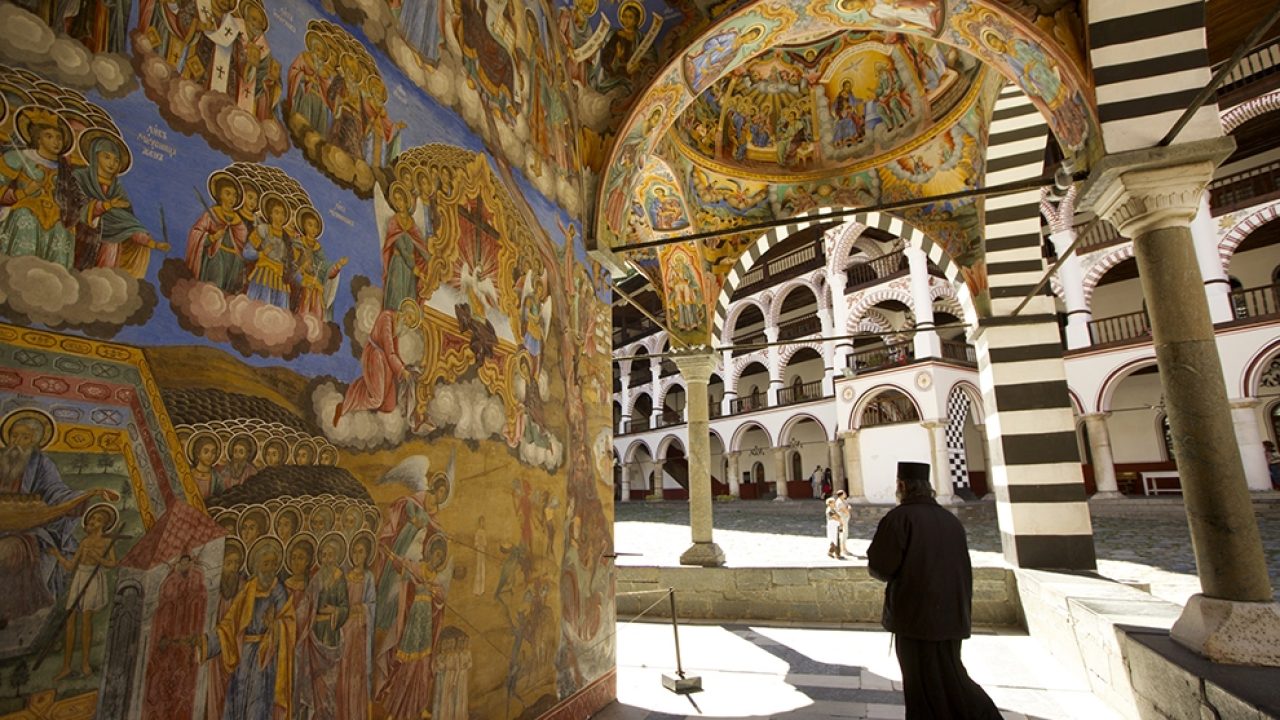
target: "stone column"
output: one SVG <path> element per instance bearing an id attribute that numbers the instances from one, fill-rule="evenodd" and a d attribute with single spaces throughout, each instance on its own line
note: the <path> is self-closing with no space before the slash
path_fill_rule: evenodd
<path id="1" fill-rule="evenodd" d="M 1230 282 L 1219 253 L 1217 224 L 1212 215 L 1209 202 L 1209 194 L 1207 190 L 1201 194 L 1196 214 L 1191 224 L 1192 238 L 1196 253 L 1196 259 L 1199 266 L 1211 320 L 1214 324 L 1234 320 L 1234 311 L 1230 299 Z"/>
<path id="2" fill-rule="evenodd" d="M 740 452 L 731 452 L 727 454 L 728 461 L 727 482 L 731 496 L 737 498 L 741 498 L 740 483 L 741 474 L 740 467 Z"/>
<path id="3" fill-rule="evenodd" d="M 928 430 L 930 438 L 931 460 L 931 471 L 935 493 L 935 498 L 940 505 L 958 504 L 960 500 L 955 496 L 946 444 L 946 429 L 948 425 L 947 418 L 936 420 L 925 421 L 920 424 Z"/>
<path id="4" fill-rule="evenodd" d="M 941 357 L 941 341 L 934 327 L 934 318 L 930 293 L 930 278 L 927 267 L 928 255 L 922 248 L 909 244 L 903 251 L 908 260 L 911 290 L 917 331 L 914 337 L 914 351 L 916 359 Z"/>
<path id="5" fill-rule="evenodd" d="M 775 486 L 776 502 L 788 501 L 789 499 L 787 492 L 787 478 L 786 447 L 774 447 L 772 451 L 774 462 L 775 477 L 774 482 Z"/>
<path id="6" fill-rule="evenodd" d="M 1248 487 L 1252 492 L 1266 492 L 1272 489 L 1268 467 L 1260 433 L 1256 409 L 1261 401 L 1251 398 L 1240 398 L 1230 400 L 1231 410 L 1235 433 L 1239 447 Z"/>
<path id="7" fill-rule="evenodd" d="M 863 503 L 867 502 L 862 476 L 859 435 L 857 429 L 839 433 L 840 441 L 842 445 L 846 484 L 850 502 Z"/>
<path id="8" fill-rule="evenodd" d="M 776 407 L 778 403 L 778 393 L 783 384 L 783 369 L 781 363 L 781 347 L 777 345 L 770 345 L 766 350 L 769 382 L 766 392 L 768 407 Z M 767 343 L 778 343 L 779 331 L 777 325 L 770 324 L 766 321 L 765 332 Z"/>
<path id="9" fill-rule="evenodd" d="M 652 409 L 649 421 L 650 430 L 656 428 L 660 425 L 663 408 L 660 395 L 661 385 L 661 368 L 662 360 L 654 358 L 650 360 L 651 375 L 650 388 L 650 397 L 652 401 Z"/>
<path id="10" fill-rule="evenodd" d="M 1143 150 L 1105 158 L 1095 166 L 1088 193 L 1094 197 L 1098 214 L 1111 221 L 1122 235 L 1131 237 L 1150 320 L 1156 355 L 1203 594 L 1193 595 L 1170 633 L 1175 640 L 1217 662 L 1280 665 L 1280 604 L 1275 603 L 1233 423 L 1215 337 L 1190 226 L 1217 163 L 1230 153 L 1235 143 L 1229 138 L 1216 138 L 1159 149 Z"/>
<path id="11" fill-rule="evenodd" d="M 1068 349 L 1087 347 L 1091 344 L 1088 325 L 1092 318 L 1084 293 L 1083 282 L 1083 273 L 1078 252 L 1074 253 L 1059 266 L 1058 277 L 1063 289 L 1063 297 L 1067 315 L 1066 339 Z M 1051 227 L 1050 238 L 1057 255 L 1061 257 L 1076 239 L 1077 234 L 1074 227 L 1075 196 L 1077 188 L 1073 186 L 1055 207 L 1042 192 L 1041 211 Z"/>
<path id="12" fill-rule="evenodd" d="M 719 566 L 724 564 L 725 558 L 723 551 L 713 542 L 713 504 L 710 467 L 711 454 L 707 386 L 711 374 L 717 363 L 715 355 L 709 352 L 676 356 L 674 360 L 685 382 L 687 399 L 688 479 L 690 521 L 692 544 L 681 556 L 680 561 L 682 565 Z"/>
<path id="13" fill-rule="evenodd" d="M 822 386 L 822 392 L 824 396 L 834 396 L 836 373 L 834 361 L 835 355 L 835 340 L 824 340 L 822 344 L 824 371 Z M 824 339 L 834 336 L 834 321 L 831 308 L 820 309 L 821 335 Z"/>
<path id="14" fill-rule="evenodd" d="M 1123 498 L 1123 494 L 1119 493 L 1107 420 L 1111 413 L 1094 413 L 1084 415 L 1086 434 L 1092 460 L 1092 469 L 1097 490 L 1091 499 L 1100 500 Z"/>
<path id="15" fill-rule="evenodd" d="M 664 466 L 665 460 L 654 460 L 653 485 L 646 499 L 660 501 L 664 500 L 663 489 L 665 484 L 664 479 Z"/>
<path id="16" fill-rule="evenodd" d="M 833 481 L 832 479 L 833 491 L 844 490 L 847 492 L 846 480 L 844 468 L 844 458 L 840 440 L 830 440 L 828 444 L 829 465 L 832 469 Z"/>
<path id="17" fill-rule="evenodd" d="M 828 271 L 828 283 L 831 294 L 833 325 L 833 335 L 847 335 L 848 309 L 845 292 L 847 284 L 847 277 L 843 271 L 838 269 L 833 269 Z M 853 340 L 840 340 L 835 343 L 832 364 L 835 373 L 839 373 L 841 368 L 847 367 L 847 358 L 851 354 L 853 346 Z"/>

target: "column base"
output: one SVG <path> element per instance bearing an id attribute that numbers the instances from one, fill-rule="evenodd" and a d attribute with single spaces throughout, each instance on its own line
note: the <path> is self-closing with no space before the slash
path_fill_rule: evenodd
<path id="1" fill-rule="evenodd" d="M 940 505 L 946 506 L 961 505 L 966 502 L 958 496 L 953 494 L 949 496 L 935 498 L 937 503 Z"/>
<path id="2" fill-rule="evenodd" d="M 1097 492 L 1088 498 L 1090 500 L 1114 500 L 1123 499 L 1125 495 L 1117 491 L 1107 491 L 1103 492 Z"/>
<path id="3" fill-rule="evenodd" d="M 1280 667 L 1280 603 L 1234 601 L 1210 598 L 1197 593 L 1190 598 L 1181 615 L 1171 629 L 1171 637 L 1180 644 L 1214 662 L 1233 664 Z"/>
<path id="4" fill-rule="evenodd" d="M 725 556 L 723 550 L 713 542 L 696 542 L 680 556 L 680 564 L 707 567 L 716 567 L 723 566 L 725 562 Z"/>
<path id="5" fill-rule="evenodd" d="M 775 502 L 787 502 L 792 499 L 787 496 L 783 495 L 779 495 L 772 500 Z"/>
<path id="6" fill-rule="evenodd" d="M 856 497 L 850 497 L 846 498 L 846 501 L 851 504 L 862 505 L 870 504 L 870 501 L 864 496 L 858 496 Z"/>

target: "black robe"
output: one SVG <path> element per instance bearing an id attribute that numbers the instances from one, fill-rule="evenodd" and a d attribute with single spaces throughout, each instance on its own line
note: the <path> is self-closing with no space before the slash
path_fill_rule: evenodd
<path id="1" fill-rule="evenodd" d="M 999 711 L 981 688 L 969 678 L 960 657 L 960 642 L 971 634 L 972 569 L 963 526 L 957 518 L 930 498 L 911 498 L 881 519 L 867 554 L 871 576 L 887 582 L 881 624 L 896 637 L 908 720 L 1000 719 Z"/>

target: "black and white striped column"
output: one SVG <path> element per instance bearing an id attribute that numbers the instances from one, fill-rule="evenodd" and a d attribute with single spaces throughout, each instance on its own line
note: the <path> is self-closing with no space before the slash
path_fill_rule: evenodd
<path id="1" fill-rule="evenodd" d="M 1023 568 L 1093 569 L 1096 565 L 1091 526 L 1079 456 L 1054 303 L 1047 285 L 1015 318 L 1012 313 L 1045 272 L 1039 214 L 1040 190 L 986 199 L 986 255 L 992 317 L 981 320 L 976 338 L 981 386 L 991 448 L 992 479 L 1004 554 L 1008 561 Z M 1018 87 L 1005 87 L 995 105 L 989 145 L 986 183 L 992 186 L 1041 174 L 1048 131 L 1042 117 Z"/>

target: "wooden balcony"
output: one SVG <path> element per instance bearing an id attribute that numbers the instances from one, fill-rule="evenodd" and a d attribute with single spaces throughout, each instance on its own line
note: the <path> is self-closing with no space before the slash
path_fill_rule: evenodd
<path id="1" fill-rule="evenodd" d="M 811 382 L 794 384 L 781 388 L 778 393 L 778 406 L 783 406 L 821 399 L 823 397 L 822 390 L 822 380 L 816 380 Z"/>
<path id="2" fill-rule="evenodd" d="M 784 322 L 779 325 L 779 332 L 778 336 L 780 341 L 790 340 L 820 333 L 821 329 L 821 319 L 816 315 L 808 315 Z"/>
<path id="3" fill-rule="evenodd" d="M 1230 303 L 1236 320 L 1244 320 L 1275 317 L 1280 316 L 1280 285 L 1270 285 L 1256 288 L 1235 290 L 1230 293 Z"/>
<path id="4" fill-rule="evenodd" d="M 1259 167 L 1246 170 L 1213 180 L 1209 185 L 1212 214 L 1218 216 L 1264 202 L 1280 198 L 1280 160 Z"/>
<path id="5" fill-rule="evenodd" d="M 900 344 L 878 347 L 856 352 L 850 355 L 848 359 L 848 367 L 858 372 L 867 372 L 897 365 L 904 365 L 914 360 L 914 346 L 910 343 L 900 343 Z"/>
<path id="6" fill-rule="evenodd" d="M 624 434 L 634 433 L 646 431 L 650 429 L 650 418 L 646 417 L 643 417 L 627 421 L 624 426 Z"/>
<path id="7" fill-rule="evenodd" d="M 1145 310 L 1116 316 L 1094 320 L 1088 323 L 1091 345 L 1096 346 L 1126 343 L 1149 338 L 1150 334 L 1150 322 L 1147 314 Z"/>
<path id="8" fill-rule="evenodd" d="M 972 345 L 959 341 L 943 340 L 941 343 L 941 351 L 942 359 L 956 363 L 976 366 L 977 362 L 976 349 Z"/>
<path id="9" fill-rule="evenodd" d="M 730 401 L 729 414 L 734 415 L 765 409 L 768 407 L 767 397 L 762 393 L 757 395 L 735 398 Z"/>
<path id="10" fill-rule="evenodd" d="M 770 260 L 751 269 L 743 278 L 733 294 L 734 299 L 746 296 L 781 282 L 824 267 L 826 258 L 821 239 L 819 241 L 796 249 L 779 257 Z"/>

